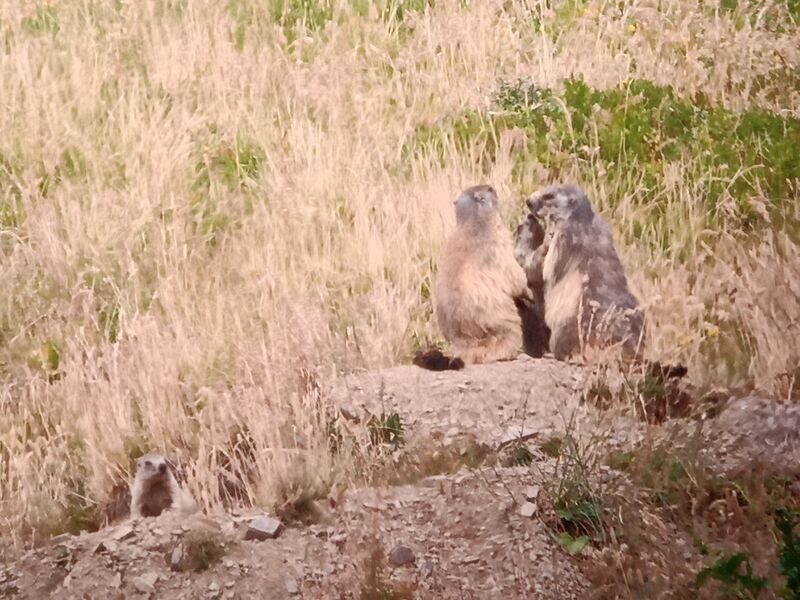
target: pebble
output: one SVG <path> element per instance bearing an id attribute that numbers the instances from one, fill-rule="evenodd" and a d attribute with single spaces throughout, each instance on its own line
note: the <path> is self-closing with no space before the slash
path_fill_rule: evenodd
<path id="1" fill-rule="evenodd" d="M 525 502 L 520 509 L 520 515 L 526 518 L 532 518 L 536 513 L 538 509 L 535 503 L 529 502 Z"/>
<path id="2" fill-rule="evenodd" d="M 297 582 L 293 579 L 288 579 L 285 583 L 286 592 L 292 595 L 295 595 L 299 593 L 299 588 Z"/>
<path id="3" fill-rule="evenodd" d="M 415 562 L 415 556 L 412 550 L 406 546 L 398 544 L 391 551 L 389 555 L 389 562 L 394 566 L 398 567 L 410 564 Z"/>
<path id="4" fill-rule="evenodd" d="M 251 521 L 244 536 L 244 540 L 255 540 L 262 541 L 268 539 L 275 539 L 279 534 L 282 528 L 281 522 L 268 516 L 260 516 Z"/>

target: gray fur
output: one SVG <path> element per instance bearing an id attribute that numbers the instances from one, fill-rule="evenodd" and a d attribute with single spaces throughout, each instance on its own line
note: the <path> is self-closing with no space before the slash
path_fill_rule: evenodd
<path id="1" fill-rule="evenodd" d="M 542 244 L 532 252 L 526 246 L 526 239 L 518 238 L 516 257 L 526 271 L 529 284 L 536 295 L 535 287 L 541 283 L 543 289 L 545 320 L 551 331 L 550 348 L 556 359 L 564 360 L 587 346 L 602 347 L 619 346 L 625 357 L 638 357 L 645 340 L 645 325 L 644 314 L 636 298 L 629 289 L 623 266 L 614 247 L 612 234 L 599 215 L 595 214 L 588 198 L 581 189 L 573 185 L 554 185 L 543 189 L 528 198 L 529 219 L 543 219 L 547 225 L 547 233 Z"/>

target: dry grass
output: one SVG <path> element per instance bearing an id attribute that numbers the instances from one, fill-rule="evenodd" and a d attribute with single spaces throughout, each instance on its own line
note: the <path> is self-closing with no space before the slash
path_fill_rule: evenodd
<path id="1" fill-rule="evenodd" d="M 399 19 L 382 17 L 382 3 L 361 11 L 359 2 L 326 1 L 333 19 L 279 23 L 257 2 L 58 0 L 0 5 L 0 299 L 0 532 L 16 545 L 63 527 L 65 513 L 79 524 L 107 497 L 136 452 L 153 447 L 187 466 L 188 487 L 207 509 L 224 504 L 232 496 L 220 482 L 220 468 L 238 483 L 237 500 L 275 505 L 317 495 L 357 478 L 355 453 L 329 453 L 325 399 L 316 388 L 339 370 L 400 362 L 419 341 L 437 338 L 429 293 L 436 254 L 453 220 L 451 200 L 460 187 L 488 179 L 500 190 L 509 221 L 522 211 L 521 197 L 549 176 L 544 170 L 513 177 L 507 144 L 486 170 L 470 155 L 448 152 L 443 163 L 402 153 L 414 130 L 470 108 L 485 108 L 500 79 L 526 78 L 549 87 L 576 73 L 602 89 L 634 77 L 669 83 L 735 109 L 755 103 L 786 115 L 800 116 L 800 93 L 765 79 L 777 59 L 796 68 L 800 60 L 795 29 L 776 33 L 729 12 L 700 9 L 686 1 L 575 4 L 574 10 L 553 10 L 540 1 L 438 1 L 423 11 L 409 10 Z M 736 230 L 702 231 L 698 191 L 682 185 L 682 173 L 692 165 L 672 164 L 667 191 L 671 230 L 645 234 L 671 240 L 660 252 L 628 245 L 622 253 L 652 318 L 651 353 L 685 360 L 701 377 L 729 382 L 740 377 L 783 393 L 798 360 L 795 330 L 798 318 L 798 248 L 783 231 L 768 232 L 756 248 L 739 244 Z M 608 189 L 600 169 L 590 165 L 587 186 L 601 209 L 616 207 L 609 219 L 622 236 L 643 211 L 631 201 L 638 188 Z M 713 340 L 744 330 L 749 359 L 746 365 L 720 363 Z"/>

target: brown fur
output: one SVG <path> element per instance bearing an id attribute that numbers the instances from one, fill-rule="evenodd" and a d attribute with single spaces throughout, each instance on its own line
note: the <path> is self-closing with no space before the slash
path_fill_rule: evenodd
<path id="1" fill-rule="evenodd" d="M 622 264 L 614 247 L 611 232 L 599 216 L 594 213 L 588 198 L 577 186 L 555 185 L 544 189 L 531 196 L 527 202 L 532 217 L 545 219 L 549 227 L 544 242 L 531 253 L 517 245 L 517 259 L 525 268 L 529 283 L 534 287 L 541 281 L 543 290 L 545 322 L 551 331 L 550 347 L 556 359 L 563 360 L 587 350 L 619 350 L 623 359 L 640 358 L 646 334 L 644 314 L 636 297 L 630 292 Z"/>
<path id="2" fill-rule="evenodd" d="M 515 258 L 525 271 L 528 285 L 533 297 L 533 302 L 522 300 L 523 307 L 518 306 L 522 320 L 523 340 L 524 351 L 534 357 L 541 357 L 549 348 L 549 343 L 551 332 L 544 319 L 544 285 L 542 271 L 543 254 L 536 254 L 536 250 L 544 244 L 545 232 L 538 220 L 530 213 L 527 218 L 517 229 L 517 237 L 515 247 Z M 533 260 L 538 260 L 538 265 L 533 264 Z"/>
<path id="3" fill-rule="evenodd" d="M 194 500 L 179 485 L 166 459 L 162 456 L 154 454 L 147 454 L 138 459 L 136 474 L 131 491 L 131 503 L 130 513 L 132 517 L 150 517 L 159 516 L 163 511 L 172 509 L 189 514 L 197 510 L 197 506 Z"/>
<path id="4" fill-rule="evenodd" d="M 496 192 L 490 185 L 479 185 L 465 189 L 456 200 L 456 228 L 447 241 L 440 260 L 435 282 L 436 316 L 443 335 L 450 345 L 450 352 L 464 363 L 482 363 L 515 359 L 522 344 L 522 326 L 518 305 L 524 300 L 533 301 L 526 283 L 524 272 L 514 259 L 511 236 L 501 221 L 498 213 Z M 414 363 L 429 369 L 422 358 L 424 353 L 419 353 Z"/>

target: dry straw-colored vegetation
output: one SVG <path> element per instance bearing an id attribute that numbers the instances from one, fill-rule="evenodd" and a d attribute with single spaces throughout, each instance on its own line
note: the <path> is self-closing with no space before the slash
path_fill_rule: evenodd
<path id="1" fill-rule="evenodd" d="M 697 381 L 711 385 L 752 385 L 781 398 L 797 395 L 800 253 L 799 246 L 800 53 L 797 2 L 636 1 L 456 0 L 282 0 L 54 0 L 0 4 L 0 532 L 16 545 L 65 528 L 85 527 L 141 449 L 163 449 L 186 466 L 189 488 L 208 509 L 232 500 L 292 505 L 356 478 L 363 452 L 330 453 L 325 402 L 317 388 L 339 370 L 397 364 L 414 348 L 437 338 L 430 293 L 437 252 L 453 220 L 451 199 L 465 185 L 489 180 L 499 189 L 509 226 L 522 214 L 522 196 L 555 179 L 577 179 L 613 225 L 635 288 L 650 312 L 650 354 L 686 362 Z"/>

